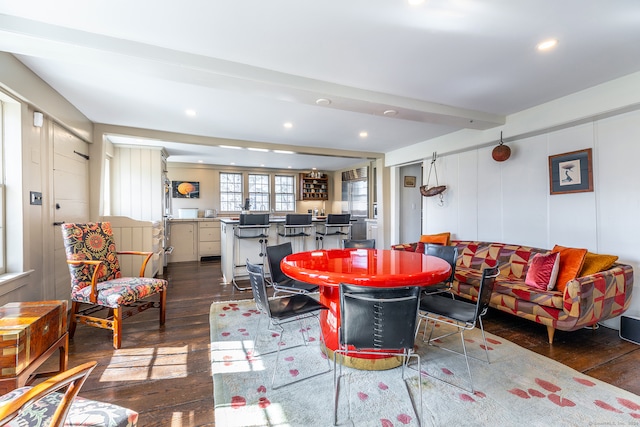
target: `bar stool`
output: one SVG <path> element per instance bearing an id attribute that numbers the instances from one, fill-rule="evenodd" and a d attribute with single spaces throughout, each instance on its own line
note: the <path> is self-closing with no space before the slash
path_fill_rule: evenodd
<path id="1" fill-rule="evenodd" d="M 295 248 L 294 242 L 302 239 L 302 251 L 306 250 L 306 237 L 311 236 L 312 230 L 312 214 L 287 214 L 285 218 L 285 224 L 278 224 L 278 235 L 290 240 Z M 299 250 L 294 250 L 294 252 L 299 252 Z"/>
<path id="2" fill-rule="evenodd" d="M 240 241 L 253 241 L 259 245 L 256 249 L 259 251 L 258 255 L 263 261 L 258 265 L 264 265 L 266 257 L 266 248 L 268 243 L 269 227 L 270 229 L 269 218 L 269 214 L 241 214 L 238 225 L 234 228 L 232 282 L 235 288 L 241 291 L 247 290 L 251 290 L 251 286 L 245 287 L 240 287 L 236 281 L 236 268 L 241 267 L 246 267 L 246 263 L 237 264 L 237 260 L 245 260 L 250 257 L 246 254 L 241 254 Z"/>
<path id="3" fill-rule="evenodd" d="M 328 236 L 343 236 L 347 239 L 351 239 L 351 231 L 350 214 L 328 214 L 325 224 L 318 224 L 316 231 L 316 249 L 323 249 L 324 243 L 324 238 Z"/>

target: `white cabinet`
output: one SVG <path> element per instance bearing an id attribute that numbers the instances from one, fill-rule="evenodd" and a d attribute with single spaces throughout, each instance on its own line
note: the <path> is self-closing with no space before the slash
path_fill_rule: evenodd
<path id="1" fill-rule="evenodd" d="M 367 219 L 365 220 L 366 224 L 366 238 L 369 239 L 377 239 L 378 229 L 377 221 L 374 219 Z"/>
<path id="2" fill-rule="evenodd" d="M 190 222 L 170 222 L 170 245 L 174 248 L 169 258 L 169 262 L 173 262 L 194 261 L 198 260 L 197 243 L 197 223 L 189 221 Z"/>
<path id="3" fill-rule="evenodd" d="M 209 221 L 202 221 L 198 223 L 199 235 L 199 245 L 198 258 L 209 256 L 221 256 L 221 238 L 220 221 L 216 219 Z"/>

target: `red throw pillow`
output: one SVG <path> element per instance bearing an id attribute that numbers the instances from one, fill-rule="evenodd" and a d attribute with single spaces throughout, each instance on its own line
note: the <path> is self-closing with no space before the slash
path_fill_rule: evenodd
<path id="1" fill-rule="evenodd" d="M 553 252 L 548 254 L 535 254 L 528 269 L 525 280 L 527 285 L 537 289 L 546 290 L 552 290 L 555 286 L 558 274 L 561 256 L 558 252 Z"/>
<path id="2" fill-rule="evenodd" d="M 587 249 L 571 248 L 555 245 L 552 251 L 560 253 L 560 264 L 557 281 L 557 290 L 564 292 L 567 282 L 575 279 L 578 275 L 581 269 L 585 259 L 587 251 Z"/>

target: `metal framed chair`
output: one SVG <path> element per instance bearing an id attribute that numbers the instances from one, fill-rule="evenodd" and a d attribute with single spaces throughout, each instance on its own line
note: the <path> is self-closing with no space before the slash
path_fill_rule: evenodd
<path id="1" fill-rule="evenodd" d="M 402 376 L 418 420 L 422 417 L 422 391 L 421 382 L 418 378 L 419 394 L 419 410 L 416 410 L 416 402 L 411 393 L 405 377 L 405 371 L 411 358 L 417 359 L 417 370 L 420 377 L 420 356 L 414 351 L 420 291 L 420 287 L 379 288 L 345 284 L 340 284 L 340 325 L 338 331 L 338 348 L 334 352 L 334 425 L 337 425 L 340 388 L 340 380 L 342 376 L 342 364 L 338 370 L 337 363 L 338 355 L 363 354 L 372 354 L 402 357 Z"/>
<path id="2" fill-rule="evenodd" d="M 300 345 L 308 345 L 309 340 L 307 327 L 303 324 L 310 318 L 315 318 L 318 322 L 322 342 L 325 342 L 319 320 L 319 312 L 328 309 L 312 297 L 302 294 L 291 295 L 286 297 L 268 299 L 267 290 L 262 266 L 254 264 L 247 260 L 246 265 L 257 308 L 263 314 L 268 317 L 271 327 L 276 327 L 279 333 L 276 354 L 276 361 L 272 376 L 271 386 L 274 390 L 292 384 L 329 372 L 332 368 L 327 358 L 328 369 L 291 382 L 275 386 L 275 381 L 278 370 L 281 349 L 285 330 L 283 325 L 297 321 L 302 323 L 300 330 L 305 344 Z M 260 322 L 256 328 L 256 343 L 260 330 Z M 294 348 L 300 346 L 292 346 L 287 348 Z M 269 352 L 261 355 L 273 353 Z"/>
<path id="3" fill-rule="evenodd" d="M 302 240 L 302 250 L 306 250 L 306 238 L 312 235 L 312 214 L 287 214 L 285 217 L 285 224 L 278 224 L 278 236 L 288 239 L 291 243 L 296 240 Z"/>
<path id="4" fill-rule="evenodd" d="M 292 247 L 291 242 L 286 242 L 281 244 L 266 247 L 266 252 L 270 274 L 270 282 L 274 290 L 274 296 L 281 292 L 298 294 L 303 293 L 313 293 L 318 291 L 319 287 L 315 285 L 293 279 L 285 275 L 282 271 L 280 266 L 281 260 L 292 253 Z"/>
<path id="5" fill-rule="evenodd" d="M 241 267 L 245 267 L 245 264 L 238 264 L 238 260 L 241 242 L 245 241 L 256 245 L 256 251 L 263 264 L 266 254 L 266 247 L 268 243 L 270 224 L 269 214 L 241 214 L 238 223 L 234 228 L 232 260 L 232 283 L 235 288 L 240 291 L 250 290 L 252 287 L 243 287 L 239 286 L 236 280 L 236 268 Z"/>
<path id="6" fill-rule="evenodd" d="M 358 240 L 350 239 L 346 239 L 342 241 L 342 245 L 343 249 L 353 248 L 362 249 L 375 249 L 375 239 L 366 239 Z"/>
<path id="7" fill-rule="evenodd" d="M 453 299 L 452 284 L 454 279 L 456 264 L 458 256 L 458 250 L 456 246 L 449 246 L 434 244 L 425 244 L 424 254 L 434 256 L 440 258 L 448 262 L 451 267 L 451 273 L 447 280 L 424 288 L 423 295 L 443 293 L 449 292 Z"/>
<path id="8" fill-rule="evenodd" d="M 169 283 L 163 279 L 143 277 L 147 263 L 153 254 L 152 252 L 125 251 L 117 251 L 109 221 L 83 224 L 65 223 L 61 226 L 67 261 L 71 277 L 71 310 L 69 332 L 69 337 L 73 338 L 77 323 L 111 330 L 113 334 L 113 346 L 117 349 L 121 348 L 122 320 L 153 307 L 159 308 L 159 322 L 161 326 L 165 323 L 166 289 Z M 146 256 L 141 266 L 139 277 L 122 277 L 117 254 L 139 255 Z M 148 301 L 146 298 L 159 294 L 159 302 Z M 97 317 L 97 313 L 103 308 L 108 311 L 105 317 Z"/>
<path id="9" fill-rule="evenodd" d="M 484 268 L 477 299 L 475 303 L 462 300 L 455 300 L 443 295 L 423 295 L 420 302 L 420 322 L 425 319 L 425 328 L 423 332 L 423 339 L 433 346 L 464 356 L 469 377 L 470 389 L 464 389 L 473 393 L 474 391 L 472 375 L 468 357 L 476 358 L 468 354 L 465 343 L 464 332 L 475 328 L 479 324 L 483 340 L 486 362 L 490 363 L 485 334 L 481 317 L 487 312 L 495 280 L 499 273 L 499 268 Z M 436 341 L 441 342 L 445 337 L 460 333 L 463 352 L 458 351 L 434 344 Z M 455 330 L 436 337 L 432 337 L 437 322 L 454 326 Z M 432 326 L 428 337 L 425 336 L 430 322 Z"/>
<path id="10" fill-rule="evenodd" d="M 318 224 L 316 231 L 316 246 L 318 249 L 322 249 L 324 244 L 324 239 L 328 236 L 334 236 L 343 237 L 347 239 L 351 239 L 351 231 L 350 214 L 328 214 L 328 215 L 324 224 Z"/>

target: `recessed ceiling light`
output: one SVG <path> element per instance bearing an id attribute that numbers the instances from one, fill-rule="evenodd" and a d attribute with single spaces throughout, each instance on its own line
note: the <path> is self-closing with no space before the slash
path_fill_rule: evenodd
<path id="1" fill-rule="evenodd" d="M 188 116 L 192 116 L 190 117 L 196 116 L 196 111 L 192 109 L 187 109 L 185 112 L 185 114 Z"/>
<path id="2" fill-rule="evenodd" d="M 550 39 L 542 42 L 537 45 L 537 50 L 542 51 L 549 50 L 557 46 L 559 40 L 555 39 Z"/>
<path id="3" fill-rule="evenodd" d="M 198 160 L 198 163 L 203 163 L 203 160 Z"/>
<path id="4" fill-rule="evenodd" d="M 266 165 L 262 164 L 259 166 L 263 167 Z"/>
<path id="5" fill-rule="evenodd" d="M 235 165 L 235 162 L 230 162 L 230 165 Z"/>
<path id="6" fill-rule="evenodd" d="M 283 124 L 284 127 L 288 129 L 293 127 L 293 124 L 291 122 L 287 122 Z"/>
<path id="7" fill-rule="evenodd" d="M 368 135 L 369 134 L 365 131 L 361 131 L 359 134 L 360 137 L 362 138 L 366 138 Z"/>
<path id="8" fill-rule="evenodd" d="M 383 115 L 388 116 L 394 116 L 398 114 L 398 111 L 393 109 L 388 109 L 383 112 Z"/>
<path id="9" fill-rule="evenodd" d="M 292 167 L 293 166 L 288 166 L 288 169 L 291 169 Z"/>
<path id="10" fill-rule="evenodd" d="M 252 147 L 248 147 L 248 150 L 253 151 L 263 152 L 267 152 L 270 150 L 263 148 L 258 148 Z"/>
<path id="11" fill-rule="evenodd" d="M 293 151 L 285 150 L 273 150 L 274 153 L 281 154 L 294 154 L 294 152 Z"/>
<path id="12" fill-rule="evenodd" d="M 242 147 L 238 146 L 221 145 L 218 147 L 228 149 L 242 149 Z"/>
<path id="13" fill-rule="evenodd" d="M 426 1 L 424 0 L 407 0 L 408 4 L 412 6 L 416 6 L 424 3 Z"/>
<path id="14" fill-rule="evenodd" d="M 331 104 L 331 100 L 326 98 L 320 98 L 315 101 L 317 105 L 324 106 L 329 105 Z"/>

